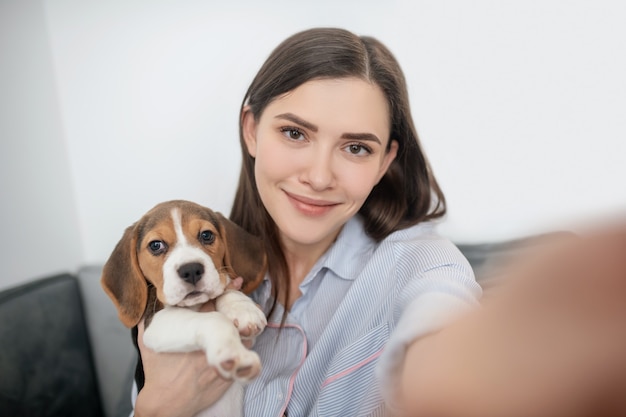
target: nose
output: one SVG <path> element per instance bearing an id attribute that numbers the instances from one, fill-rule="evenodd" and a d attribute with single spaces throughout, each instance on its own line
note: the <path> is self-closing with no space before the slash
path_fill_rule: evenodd
<path id="1" fill-rule="evenodd" d="M 191 263 L 183 264 L 177 271 L 179 277 L 186 282 L 195 285 L 202 277 L 204 273 L 204 267 L 202 263 L 196 262 L 189 262 Z"/>
<path id="2" fill-rule="evenodd" d="M 302 182 L 307 184 L 316 191 L 321 191 L 333 186 L 335 179 L 335 175 L 333 167 L 332 152 L 327 152 L 322 149 L 318 149 L 311 152 L 300 177 Z"/>

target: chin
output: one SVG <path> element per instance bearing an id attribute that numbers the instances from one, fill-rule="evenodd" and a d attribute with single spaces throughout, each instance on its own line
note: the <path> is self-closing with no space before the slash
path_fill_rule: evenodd
<path id="1" fill-rule="evenodd" d="M 343 223 L 337 227 L 325 227 L 323 228 L 319 225 L 315 224 L 303 227 L 293 227 L 289 229 L 280 229 L 287 231 L 282 233 L 283 237 L 290 241 L 291 241 L 300 245 L 311 246 L 326 244 L 329 246 L 335 240 L 343 225 Z"/>

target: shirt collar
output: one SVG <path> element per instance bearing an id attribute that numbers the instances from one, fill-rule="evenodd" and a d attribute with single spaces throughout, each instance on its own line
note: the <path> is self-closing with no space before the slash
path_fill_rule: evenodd
<path id="1" fill-rule="evenodd" d="M 316 263 L 300 285 L 301 289 L 305 292 L 308 285 L 314 278 L 320 276 L 319 272 L 324 268 L 332 271 L 334 275 L 342 279 L 354 281 L 371 256 L 377 244 L 374 240 L 365 233 L 363 221 L 360 215 L 356 215 L 347 222 L 343 227 L 335 241 Z M 259 303 L 263 305 L 271 301 L 270 293 L 271 289 L 271 285 L 268 272 L 266 273 L 262 284 L 255 291 L 253 297 Z"/>
<path id="2" fill-rule="evenodd" d="M 365 233 L 362 219 L 358 214 L 348 221 L 343 227 L 337 238 L 333 244 L 319 260 L 313 268 L 303 284 L 311 279 L 323 268 L 327 268 L 340 278 L 348 280 L 354 280 L 367 261 L 370 257 L 376 245 L 375 241 Z"/>

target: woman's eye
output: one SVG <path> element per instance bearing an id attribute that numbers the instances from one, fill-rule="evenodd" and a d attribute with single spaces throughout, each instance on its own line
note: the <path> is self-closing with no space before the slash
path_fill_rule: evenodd
<path id="1" fill-rule="evenodd" d="M 290 128 L 282 128 L 281 131 L 288 139 L 295 140 L 300 140 L 304 138 L 303 132 L 297 128 L 293 128 L 289 127 Z"/>
<path id="2" fill-rule="evenodd" d="M 210 244 L 214 242 L 215 238 L 215 236 L 213 232 L 209 230 L 206 230 L 199 233 L 199 240 L 204 244 Z"/>
<path id="3" fill-rule="evenodd" d="M 353 155 L 364 155 L 371 154 L 372 152 L 370 148 L 362 144 L 354 143 L 356 144 L 351 144 L 346 147 L 347 152 L 348 152 Z"/>
<path id="4" fill-rule="evenodd" d="M 148 247 L 152 254 L 157 255 L 158 255 L 164 252 L 167 248 L 166 244 L 162 241 L 157 240 L 149 242 Z"/>

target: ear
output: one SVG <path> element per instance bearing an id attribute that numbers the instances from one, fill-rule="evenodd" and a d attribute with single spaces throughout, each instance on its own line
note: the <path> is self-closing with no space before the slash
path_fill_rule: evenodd
<path id="1" fill-rule="evenodd" d="M 256 157 L 256 149 L 257 145 L 256 138 L 256 132 L 257 122 L 254 115 L 251 111 L 249 106 L 245 106 L 242 112 L 241 116 L 242 132 L 245 143 L 249 154 L 254 158 Z"/>
<path id="2" fill-rule="evenodd" d="M 226 247 L 224 259 L 224 264 L 230 271 L 234 273 L 233 277 L 241 276 L 243 279 L 242 291 L 248 294 L 258 287 L 262 281 L 265 274 L 267 261 L 266 256 L 261 239 L 248 233 L 242 228 L 225 217 L 220 213 L 216 213 L 220 224 L 220 231 L 226 242 Z"/>
<path id="3" fill-rule="evenodd" d="M 392 162 L 395 160 L 399 146 L 398 142 L 390 138 L 391 142 L 389 145 L 389 150 L 384 154 L 377 181 L 377 184 L 381 180 L 389 168 Z"/>
<path id="4" fill-rule="evenodd" d="M 120 320 L 125 326 L 131 328 L 138 324 L 144 313 L 148 296 L 147 283 L 139 267 L 138 259 L 136 251 L 137 239 L 135 227 L 131 226 L 127 228 L 122 238 L 118 243 L 104 266 L 100 284 L 116 306 Z"/>

